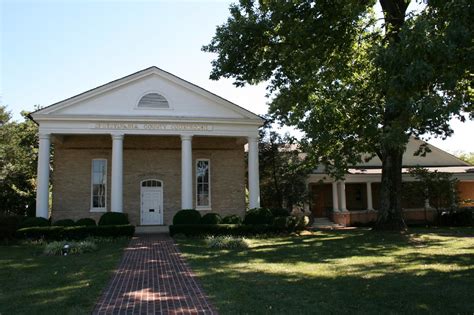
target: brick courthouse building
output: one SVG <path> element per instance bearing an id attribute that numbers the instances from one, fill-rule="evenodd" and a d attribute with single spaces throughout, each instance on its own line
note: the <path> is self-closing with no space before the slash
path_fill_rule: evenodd
<path id="1" fill-rule="evenodd" d="M 47 218 L 51 215 L 54 220 L 66 218 L 76 219 L 90 217 L 97 219 L 102 213 L 110 211 L 127 213 L 132 224 L 139 225 L 170 225 L 177 210 L 194 208 L 201 211 L 243 215 L 245 208 L 246 189 L 245 174 L 248 169 L 249 207 L 259 207 L 258 128 L 264 123 L 262 118 L 222 98 L 156 67 L 150 67 L 34 112 L 30 115 L 39 125 L 39 147 L 36 216 Z M 54 156 L 51 167 L 52 197 L 51 214 L 49 205 L 50 151 L 54 145 Z M 244 147 L 248 143 L 249 158 L 246 166 Z"/>

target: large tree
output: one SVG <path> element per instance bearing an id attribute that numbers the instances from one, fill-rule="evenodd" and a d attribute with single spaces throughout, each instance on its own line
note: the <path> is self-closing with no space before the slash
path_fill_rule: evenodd
<path id="1" fill-rule="evenodd" d="M 383 15 L 378 17 L 374 10 L 376 0 L 320 0 L 316 1 L 243 0 L 230 6 L 230 16 L 225 24 L 218 26 L 212 41 L 202 50 L 217 53 L 210 79 L 234 78 L 237 86 L 267 81 L 271 98 L 270 112 L 275 118 L 304 132 L 304 141 L 313 157 L 313 162 L 325 164 L 329 172 L 339 178 L 343 177 L 346 169 L 369 155 L 379 157 L 382 162 L 381 206 L 378 223 L 379 228 L 405 229 L 401 210 L 401 179 L 402 157 L 410 136 L 434 135 L 445 138 L 453 133 L 448 122 L 453 116 L 462 119 L 467 111 L 472 119 L 472 84 L 474 60 L 472 29 L 473 3 L 469 0 L 430 0 L 417 12 L 406 13 L 410 0 L 380 0 Z"/>
<path id="2" fill-rule="evenodd" d="M 37 154 L 37 127 L 35 123 L 26 118 L 27 113 L 23 112 L 24 121 L 20 122 L 12 121 L 10 115 L 5 106 L 0 106 L 0 215 L 29 215 L 33 216 L 35 212 L 35 201 Z"/>
<path id="3" fill-rule="evenodd" d="M 306 181 L 311 169 L 305 162 L 304 157 L 297 145 L 294 144 L 294 139 L 288 135 L 281 136 L 278 132 L 272 129 L 272 120 L 268 119 L 260 132 L 259 154 L 260 172 L 261 206 L 269 208 L 286 209 L 290 212 L 297 207 L 303 208 L 304 204 L 308 202 L 307 185 Z"/>

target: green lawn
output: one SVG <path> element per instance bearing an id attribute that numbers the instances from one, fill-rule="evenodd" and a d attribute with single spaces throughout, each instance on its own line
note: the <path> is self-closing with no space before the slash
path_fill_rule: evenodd
<path id="1" fill-rule="evenodd" d="M 218 250 L 206 248 L 202 239 L 178 239 L 180 248 L 203 284 L 206 292 L 222 314 L 287 314 L 330 313 L 411 314 L 415 313 L 470 314 L 474 313 L 474 228 L 434 230 L 412 229 L 409 235 L 375 232 L 364 230 L 316 232 L 312 235 L 263 239 L 250 239 L 251 245 L 248 250 Z"/>
<path id="2" fill-rule="evenodd" d="M 99 243 L 98 251 L 79 255 L 61 256 L 42 256 L 43 246 L 31 244 L 0 246 L 0 314 L 4 315 L 13 314 L 89 314 L 119 261 L 124 247 L 128 242 L 125 238 L 111 242 Z"/>

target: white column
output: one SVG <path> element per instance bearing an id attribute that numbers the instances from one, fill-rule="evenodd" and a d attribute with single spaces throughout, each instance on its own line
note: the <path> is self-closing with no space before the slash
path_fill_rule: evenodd
<path id="1" fill-rule="evenodd" d="M 249 209 L 260 207 L 260 199 L 259 176 L 259 158 L 258 137 L 248 137 L 248 166 L 249 204 Z"/>
<path id="2" fill-rule="evenodd" d="M 338 193 L 338 189 L 337 182 L 332 182 L 332 193 L 333 211 L 335 212 L 339 211 Z"/>
<path id="3" fill-rule="evenodd" d="M 181 209 L 192 209 L 193 207 L 192 186 L 193 188 L 192 173 L 192 135 L 181 135 Z"/>
<path id="4" fill-rule="evenodd" d="M 48 219 L 49 215 L 49 174 L 50 168 L 49 164 L 50 158 L 50 134 L 46 133 L 40 133 L 39 136 L 38 164 L 37 167 L 37 180 L 36 203 L 36 217 L 42 217 Z"/>
<path id="5" fill-rule="evenodd" d="M 374 210 L 373 207 L 372 190 L 371 186 L 371 182 L 367 182 L 366 185 L 367 189 L 367 210 Z"/>
<path id="6" fill-rule="evenodd" d="M 112 158 L 111 191 L 111 211 L 116 212 L 123 212 L 123 142 L 124 134 L 112 134 Z"/>
<path id="7" fill-rule="evenodd" d="M 346 196 L 345 185 L 345 181 L 341 181 L 339 185 L 340 191 L 340 199 L 341 201 L 340 206 L 340 210 L 343 212 L 347 211 L 346 202 Z"/>

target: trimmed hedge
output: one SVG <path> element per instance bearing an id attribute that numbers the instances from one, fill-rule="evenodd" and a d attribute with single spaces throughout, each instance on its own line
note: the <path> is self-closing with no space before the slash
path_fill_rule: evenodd
<path id="1" fill-rule="evenodd" d="M 127 214 L 123 213 L 115 212 L 107 212 L 102 215 L 99 220 L 98 224 L 99 226 L 116 225 L 126 225 L 130 223 L 128 219 L 128 218 Z"/>
<path id="2" fill-rule="evenodd" d="M 136 228 L 132 225 L 108 225 L 106 226 L 77 226 L 67 227 L 61 226 L 39 227 L 21 228 L 16 233 L 16 237 L 22 239 L 28 239 L 63 240 L 80 240 L 91 236 L 98 237 L 110 237 L 133 236 Z"/>
<path id="3" fill-rule="evenodd" d="M 274 217 L 285 217 L 290 216 L 290 211 L 286 209 L 280 208 L 270 208 L 270 210 Z"/>
<path id="4" fill-rule="evenodd" d="M 172 225 L 169 227 L 170 235 L 183 234 L 187 236 L 217 235 L 225 235 L 242 236 L 264 234 L 272 234 L 281 233 L 286 231 L 272 225 L 265 224 L 263 225 L 252 225 L 230 224 L 193 224 L 187 225 L 184 224 L 180 225 Z"/>
<path id="5" fill-rule="evenodd" d="M 252 208 L 254 209 L 250 209 L 246 212 L 245 217 L 243 223 L 248 225 L 263 224 L 272 224 L 273 222 L 274 217 L 272 213 L 269 209 L 265 208 Z"/>
<path id="6" fill-rule="evenodd" d="M 62 226 L 66 227 L 67 226 L 75 226 L 75 222 L 71 219 L 62 219 L 64 220 L 60 220 L 53 222 L 52 226 Z"/>
<path id="7" fill-rule="evenodd" d="M 194 224 L 200 224 L 201 220 L 201 216 L 200 212 L 194 209 L 184 209 L 179 211 L 174 215 L 173 220 L 173 225 L 180 225 L 187 224 L 185 225 Z"/>
<path id="8" fill-rule="evenodd" d="M 50 226 L 50 221 L 44 218 L 40 217 L 28 217 L 20 223 L 20 228 L 35 227 L 41 227 Z"/>
<path id="9" fill-rule="evenodd" d="M 96 223 L 94 219 L 90 218 L 82 218 L 78 220 L 77 220 L 75 224 L 77 226 L 96 226 Z"/>
<path id="10" fill-rule="evenodd" d="M 222 220 L 221 216 L 217 213 L 206 213 L 201 219 L 200 223 L 203 224 L 220 224 Z"/>
<path id="11" fill-rule="evenodd" d="M 21 218 L 17 216 L 0 216 L 0 241 L 7 239 L 13 239 L 15 235 L 15 233 L 18 228 L 20 224 Z"/>
<path id="12" fill-rule="evenodd" d="M 235 215 L 228 215 L 223 218 L 221 224 L 242 224 L 242 220 L 239 216 Z"/>

